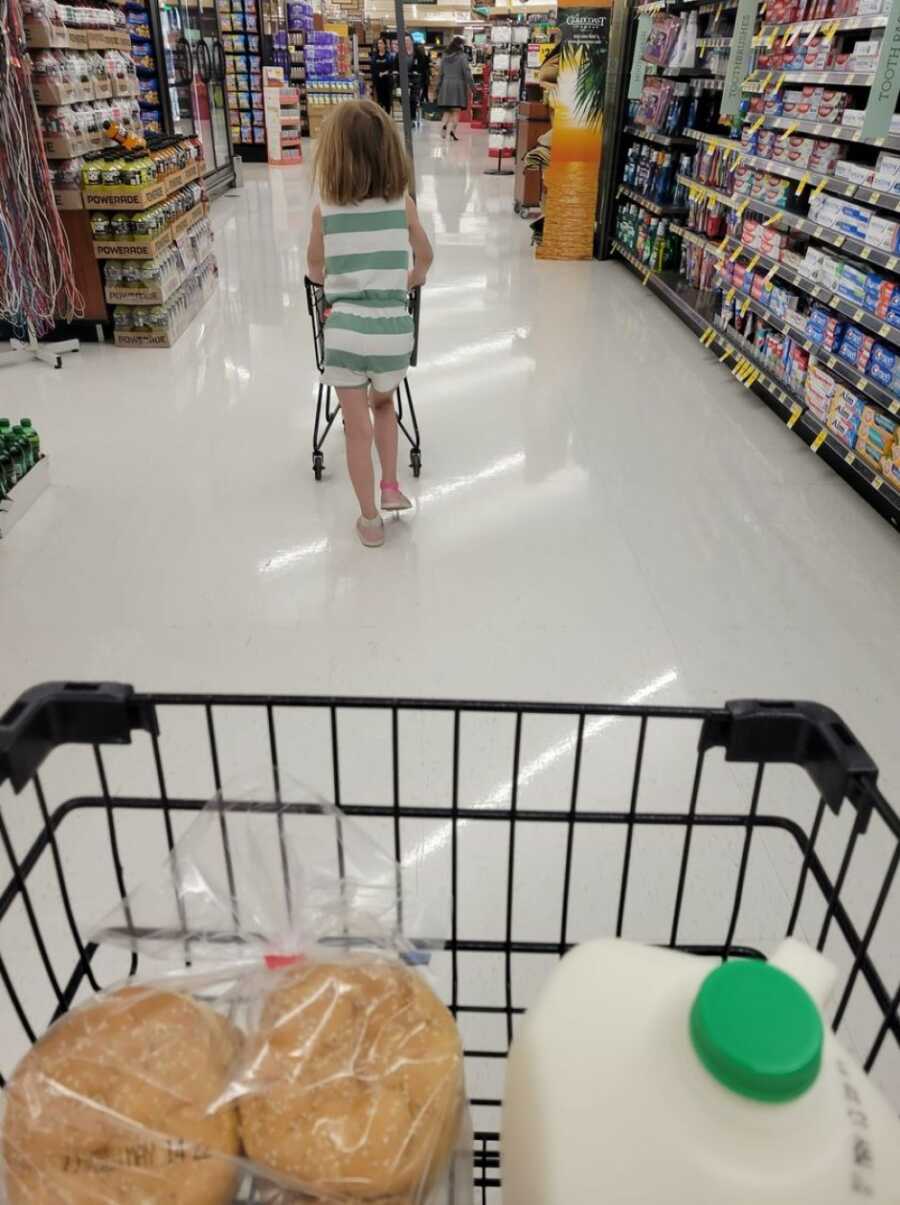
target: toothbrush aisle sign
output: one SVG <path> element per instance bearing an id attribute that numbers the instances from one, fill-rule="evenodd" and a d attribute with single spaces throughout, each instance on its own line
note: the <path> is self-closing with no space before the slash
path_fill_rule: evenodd
<path id="1" fill-rule="evenodd" d="M 558 21 L 561 33 L 557 90 L 554 106 L 550 163 L 545 173 L 546 195 L 543 236 L 537 258 L 558 260 L 587 259 L 593 256 L 595 222 L 604 132 L 604 113 L 608 62 L 611 2 L 587 5 L 573 0 L 559 0 Z"/>
<path id="2" fill-rule="evenodd" d="M 739 0 L 727 66 L 720 112 L 722 117 L 732 117 L 739 112 L 742 98 L 742 87 L 747 76 L 752 68 L 754 51 L 753 45 L 759 0 Z"/>

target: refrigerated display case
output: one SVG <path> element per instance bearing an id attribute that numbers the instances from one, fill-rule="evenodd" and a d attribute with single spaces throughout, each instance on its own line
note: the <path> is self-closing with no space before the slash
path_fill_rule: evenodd
<path id="1" fill-rule="evenodd" d="M 214 0 L 157 0 L 153 7 L 154 31 L 160 49 L 162 104 L 166 127 L 170 132 L 198 136 L 202 144 L 207 170 L 204 182 L 211 197 L 219 194 L 234 184 L 235 174 L 227 113 L 226 74 L 226 56 Z"/>

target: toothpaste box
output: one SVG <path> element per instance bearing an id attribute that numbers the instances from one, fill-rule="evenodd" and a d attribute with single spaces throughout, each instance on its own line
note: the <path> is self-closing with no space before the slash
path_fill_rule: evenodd
<path id="1" fill-rule="evenodd" d="M 833 173 L 836 177 L 857 185 L 870 185 L 874 177 L 873 169 L 869 167 L 844 160 L 840 160 L 835 164 Z"/>
<path id="2" fill-rule="evenodd" d="M 879 155 L 874 174 L 874 188 L 895 193 L 900 193 L 900 156 L 890 154 L 883 152 Z"/>
<path id="3" fill-rule="evenodd" d="M 865 241 L 892 255 L 898 250 L 898 234 L 900 227 L 897 222 L 873 213 L 870 217 Z"/>

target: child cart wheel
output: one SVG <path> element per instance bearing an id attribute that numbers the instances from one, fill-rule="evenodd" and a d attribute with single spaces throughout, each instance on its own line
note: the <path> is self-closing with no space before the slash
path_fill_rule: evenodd
<path id="1" fill-rule="evenodd" d="M 313 459 L 313 469 L 316 481 L 321 481 L 324 468 L 324 456 L 320 453 L 315 453 Z"/>
<path id="2" fill-rule="evenodd" d="M 421 470 L 421 456 L 420 452 L 416 450 L 412 450 L 410 456 L 410 463 L 414 477 L 419 478 Z"/>

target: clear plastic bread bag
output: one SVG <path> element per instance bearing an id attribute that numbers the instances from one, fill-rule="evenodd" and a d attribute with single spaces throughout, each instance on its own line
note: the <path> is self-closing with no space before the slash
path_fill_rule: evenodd
<path id="1" fill-rule="evenodd" d="M 243 1035 L 219 1094 L 208 1102 L 209 1113 L 236 1108 L 243 1152 L 273 1202 L 378 1200 L 414 1205 L 437 1200 L 461 1203 L 472 1198 L 471 1129 L 464 1087 L 462 1043 L 455 1023 L 426 978 L 426 966 L 445 945 L 451 917 L 447 824 L 410 825 L 400 862 L 384 850 L 364 825 L 331 805 L 303 799 L 303 792 L 282 782 L 279 800 L 258 789 L 227 791 L 209 803 L 175 847 L 160 871 L 129 895 L 94 929 L 92 941 L 110 942 L 170 964 L 213 965 L 223 985 L 213 1004 Z M 283 803 L 286 793 L 300 802 Z"/>

